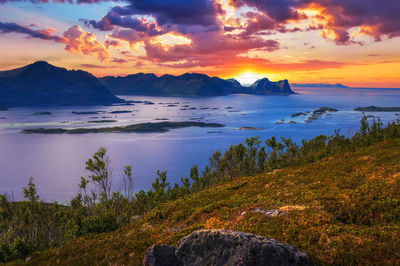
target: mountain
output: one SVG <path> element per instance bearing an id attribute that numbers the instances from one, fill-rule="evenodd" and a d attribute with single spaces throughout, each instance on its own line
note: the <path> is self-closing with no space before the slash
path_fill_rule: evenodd
<path id="1" fill-rule="evenodd" d="M 26 106 L 49 105 L 107 105 L 124 101 L 111 94 L 91 73 L 80 70 L 68 70 L 64 68 L 56 67 L 44 61 L 38 61 L 34 63 L 17 69 L 5 71 L 0 71 L 0 106 Z"/>
<path id="2" fill-rule="evenodd" d="M 269 94 L 290 94 L 295 93 L 291 90 L 288 81 L 271 82 L 267 79 L 263 79 L 255 83 L 259 82 L 259 86 L 253 85 L 249 87 L 242 86 L 236 79 L 230 79 L 226 80 L 216 77 L 209 77 L 208 75 L 195 73 L 187 73 L 179 76 L 165 75 L 158 77 L 153 74 L 138 73 L 138 74 L 129 75 L 124 77 L 119 77 L 107 76 L 99 79 L 101 83 L 113 93 L 117 95 L 146 95 L 169 96 L 218 96 L 238 93 L 251 94 L 258 94 L 262 95 Z"/>
<path id="3" fill-rule="evenodd" d="M 294 92 L 292 91 L 288 82 L 288 80 L 283 80 L 276 82 L 272 82 L 267 79 L 268 78 L 264 78 L 258 80 L 249 87 L 250 89 L 250 94 L 266 95 L 267 94 L 293 94 Z"/>
<path id="4" fill-rule="evenodd" d="M 158 77 L 153 74 L 138 73 L 138 74 L 129 75 L 124 77 L 116 77 L 108 76 L 99 79 L 101 83 L 113 93 L 117 95 L 147 95 L 170 96 L 211 96 L 226 95 L 234 91 L 240 92 L 241 88 L 241 84 L 237 84 L 215 77 L 210 77 L 204 74 L 188 73 L 179 76 L 165 75 Z"/>
<path id="5" fill-rule="evenodd" d="M 297 87 L 317 87 L 334 88 L 350 88 L 347 86 L 343 85 L 339 83 L 333 84 L 315 83 L 293 83 L 292 86 Z"/>

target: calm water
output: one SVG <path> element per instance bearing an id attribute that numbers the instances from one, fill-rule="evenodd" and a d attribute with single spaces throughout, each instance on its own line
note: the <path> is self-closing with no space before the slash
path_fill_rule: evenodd
<path id="1" fill-rule="evenodd" d="M 132 106 L 84 107 L 59 107 L 13 108 L 8 111 L 0 112 L 0 166 L 0 193 L 13 193 L 16 200 L 22 199 L 21 190 L 27 183 L 30 176 L 34 177 L 41 199 L 66 202 L 76 194 L 80 176 L 88 174 L 84 169 L 86 160 L 101 146 L 106 147 L 112 162 L 115 189 L 119 189 L 122 170 L 125 165 L 132 165 L 135 179 L 135 189 L 149 189 L 158 169 L 167 170 L 170 183 L 179 182 L 181 176 L 187 176 L 192 165 L 197 164 L 202 168 L 206 165 L 210 154 L 217 149 L 224 150 L 230 145 L 243 141 L 245 137 L 259 135 L 263 140 L 273 135 L 291 137 L 296 141 L 322 134 L 333 134 L 334 129 L 340 128 L 343 133 L 350 134 L 358 128 L 361 113 L 352 111 L 353 107 L 370 105 L 385 106 L 399 106 L 400 98 L 400 90 L 376 89 L 329 89 L 295 88 L 300 94 L 285 96 L 265 96 L 235 95 L 205 98 L 155 97 L 123 97 L 130 100 L 150 100 L 155 105 L 136 104 Z M 18 132 L 22 129 L 41 127 L 93 127 L 122 125 L 146 122 L 156 122 L 156 118 L 167 118 L 171 121 L 193 121 L 216 122 L 227 124 L 225 128 L 190 128 L 178 129 L 163 133 L 115 133 L 109 134 L 59 135 L 23 134 Z M 329 117 L 323 117 L 308 124 L 304 122 L 305 117 L 289 118 L 292 113 L 309 111 L 322 106 L 332 107 L 341 110 Z M 396 113 L 375 113 L 385 121 L 397 119 Z M 101 124 L 87 124 L 88 120 L 114 119 L 118 122 Z M 74 115 L 71 111 L 102 111 L 95 115 Z M 244 131 L 237 129 L 244 126 L 262 128 L 259 130 Z M 113 114 L 108 112 L 117 110 L 131 110 L 133 113 Z M 50 111 L 53 115 L 33 115 L 34 112 Z M 197 108 L 196 110 L 178 110 L 185 105 Z M 274 124 L 282 119 L 286 119 L 284 124 Z M 167 107 L 175 102 L 177 106 Z M 296 124 L 288 124 L 292 119 Z"/>

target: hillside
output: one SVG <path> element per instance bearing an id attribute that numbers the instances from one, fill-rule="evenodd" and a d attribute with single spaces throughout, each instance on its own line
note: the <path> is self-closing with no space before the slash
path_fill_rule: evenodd
<path id="1" fill-rule="evenodd" d="M 20 106 L 55 105 L 107 105 L 124 101 L 112 95 L 107 89 L 105 89 L 93 74 L 80 70 L 68 70 L 64 68 L 56 67 L 44 61 L 38 61 L 34 63 L 20 68 L 6 71 L 0 71 L 0 106 L 5 106 L 9 107 Z"/>
<path id="2" fill-rule="evenodd" d="M 272 82 L 265 78 L 258 81 L 249 87 L 242 86 L 239 82 L 233 79 L 226 80 L 216 77 L 211 77 L 205 74 L 187 73 L 179 76 L 165 75 L 158 77 L 154 74 L 149 74 L 139 73 L 122 77 L 107 76 L 99 79 L 101 83 L 113 93 L 117 95 L 146 95 L 169 96 L 219 96 L 237 93 L 262 95 L 277 94 L 294 94 L 287 80 L 275 82 Z"/>
<path id="3" fill-rule="evenodd" d="M 155 243 L 162 243 L 174 245 L 180 238 L 195 230 L 203 228 L 215 228 L 249 232 L 274 238 L 281 242 L 290 244 L 309 255 L 316 264 L 366 265 L 379 264 L 391 265 L 400 263 L 400 139 L 396 138 L 383 141 L 367 147 L 362 147 L 336 155 L 326 157 L 316 162 L 276 170 L 233 180 L 164 204 L 146 213 L 143 217 L 133 216 L 130 224 L 113 232 L 87 235 L 71 241 L 63 246 L 30 255 L 29 265 L 41 265 L 126 264 L 141 265 L 147 247 Z M 283 215 L 271 217 L 259 212 L 254 212 L 255 208 L 284 211 Z"/>

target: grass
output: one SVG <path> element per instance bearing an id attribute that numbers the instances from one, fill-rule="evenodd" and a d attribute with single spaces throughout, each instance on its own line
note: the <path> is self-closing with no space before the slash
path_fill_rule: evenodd
<path id="1" fill-rule="evenodd" d="M 180 238 L 195 230 L 204 228 L 225 229 L 255 233 L 293 245 L 301 251 L 306 252 L 315 263 L 323 265 L 332 264 L 352 264 L 369 265 L 378 264 L 393 265 L 400 264 L 400 139 L 381 142 L 372 146 L 325 158 L 315 163 L 295 167 L 285 168 L 249 177 L 240 178 L 162 205 L 145 214 L 142 219 L 134 220 L 128 225 L 113 232 L 87 235 L 72 241 L 61 247 L 31 254 L 28 264 L 35 265 L 82 265 L 91 264 L 141 265 L 146 249 L 154 243 L 176 244 Z M 287 215 L 269 217 L 251 211 L 256 208 L 284 210 Z"/>

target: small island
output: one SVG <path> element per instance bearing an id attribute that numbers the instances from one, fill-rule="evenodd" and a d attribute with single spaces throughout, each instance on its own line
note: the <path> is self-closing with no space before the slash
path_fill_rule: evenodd
<path id="1" fill-rule="evenodd" d="M 48 111 L 44 111 L 42 112 L 36 112 L 32 115 L 37 115 L 35 116 L 42 115 L 52 115 L 52 113 Z"/>
<path id="2" fill-rule="evenodd" d="M 400 107 L 381 107 L 373 106 L 370 106 L 366 107 L 360 107 L 354 108 L 354 111 L 369 112 L 398 112 L 400 111 Z"/>
<path id="3" fill-rule="evenodd" d="M 103 111 L 72 111 L 72 114 L 83 115 L 98 114 L 102 112 Z"/>
<path id="4" fill-rule="evenodd" d="M 118 110 L 116 111 L 111 111 L 108 113 L 113 114 L 117 114 L 128 113 L 132 113 L 132 111 L 128 110 Z"/>
<path id="5" fill-rule="evenodd" d="M 91 120 L 86 123 L 110 123 L 117 122 L 117 120 Z"/>
<path id="6" fill-rule="evenodd" d="M 76 134 L 99 133 L 161 133 L 169 131 L 171 129 L 175 129 L 189 127 L 224 127 L 225 125 L 218 123 L 191 122 L 157 122 L 155 123 L 144 123 L 136 124 L 125 126 L 107 127 L 101 128 L 77 128 L 73 129 L 55 128 L 40 128 L 26 129 L 21 131 L 21 133 L 32 134 L 36 133 L 37 134 Z"/>
<path id="7" fill-rule="evenodd" d="M 263 128 L 255 127 L 249 127 L 245 126 L 247 127 L 240 127 L 239 130 L 260 130 Z"/>

